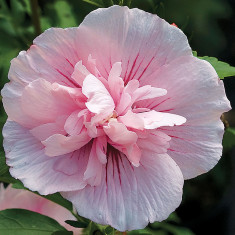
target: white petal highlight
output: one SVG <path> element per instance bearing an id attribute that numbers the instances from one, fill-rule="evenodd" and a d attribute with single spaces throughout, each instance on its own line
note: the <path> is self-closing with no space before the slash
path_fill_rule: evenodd
<path id="1" fill-rule="evenodd" d="M 112 98 L 107 90 L 101 81 L 91 74 L 90 73 L 85 79 L 83 83 L 82 91 L 84 95 L 89 99 L 86 103 L 87 108 L 92 112 L 96 114 L 101 114 L 99 113 L 105 112 L 105 114 L 111 114 L 113 111 L 115 106 Z"/>
<path id="2" fill-rule="evenodd" d="M 154 129 L 158 128 L 162 126 L 168 126 L 181 125 L 186 122 L 186 118 L 183 117 L 178 115 L 166 113 L 159 112 L 152 110 L 148 112 L 138 113 L 136 115 L 143 120 L 145 129 Z"/>

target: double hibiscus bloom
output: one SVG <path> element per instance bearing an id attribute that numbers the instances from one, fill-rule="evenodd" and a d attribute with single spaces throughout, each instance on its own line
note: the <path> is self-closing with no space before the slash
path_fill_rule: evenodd
<path id="1" fill-rule="evenodd" d="M 59 192 L 73 203 L 79 214 L 101 224 L 109 224 L 121 231 L 144 228 L 149 222 L 165 220 L 180 204 L 184 179 L 192 178 L 208 171 L 217 163 L 222 153 L 223 124 L 220 120 L 220 115 L 231 108 L 226 96 L 223 85 L 212 66 L 207 62 L 194 57 L 186 37 L 181 30 L 158 17 L 137 9 L 129 9 L 125 7 L 114 6 L 107 9 L 99 9 L 90 13 L 79 27 L 63 29 L 53 28 L 46 31 L 34 40 L 33 44 L 28 51 L 23 51 L 12 61 L 9 73 L 10 83 L 6 84 L 2 91 L 4 106 L 9 118 L 4 127 L 4 146 L 7 160 L 12 176 L 21 180 L 26 187 L 43 195 Z"/>

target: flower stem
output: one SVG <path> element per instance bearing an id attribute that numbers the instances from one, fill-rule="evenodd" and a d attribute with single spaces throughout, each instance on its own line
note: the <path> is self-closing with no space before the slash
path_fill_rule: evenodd
<path id="1" fill-rule="evenodd" d="M 40 21 L 38 7 L 38 0 L 30 0 L 31 10 L 32 15 L 31 13 L 31 15 L 33 23 L 35 34 L 35 36 L 39 36 L 37 35 L 41 34 L 41 30 Z"/>

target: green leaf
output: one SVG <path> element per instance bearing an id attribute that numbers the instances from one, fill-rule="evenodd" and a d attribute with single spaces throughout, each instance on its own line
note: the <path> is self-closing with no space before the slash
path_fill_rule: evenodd
<path id="1" fill-rule="evenodd" d="M 232 128 L 230 127 L 226 129 L 223 139 L 223 147 L 226 149 L 230 149 L 235 146 L 235 128 Z"/>
<path id="2" fill-rule="evenodd" d="M 156 233 L 152 230 L 152 232 L 150 229 L 146 228 L 144 229 L 138 230 L 134 230 L 126 233 L 129 235 L 151 235 Z"/>
<path id="3" fill-rule="evenodd" d="M 6 161 L 4 156 L 4 152 L 0 152 L 0 176 L 1 176 L 7 173 L 9 169 L 10 168 L 6 165 Z"/>
<path id="4" fill-rule="evenodd" d="M 193 56 L 197 57 L 197 51 L 192 51 Z"/>
<path id="5" fill-rule="evenodd" d="M 66 220 L 65 222 L 70 225 L 76 228 L 86 228 L 88 225 L 89 224 L 83 221 L 78 221 L 70 220 Z"/>
<path id="6" fill-rule="evenodd" d="M 0 182 L 9 183 L 15 183 L 17 180 L 11 176 L 9 172 L 5 173 L 5 174 L 0 176 Z"/>
<path id="7" fill-rule="evenodd" d="M 110 235 L 115 235 L 115 231 L 116 231 L 113 227 L 109 226 L 107 226 L 104 230 L 105 234 Z"/>
<path id="8" fill-rule="evenodd" d="M 166 221 L 169 222 L 171 222 L 180 223 L 180 219 L 176 213 L 174 212 L 170 214 Z"/>
<path id="9" fill-rule="evenodd" d="M 9 172 L 9 168 L 6 164 L 5 158 L 4 154 L 5 156 L 4 152 L 0 152 L 0 182 L 9 183 L 15 183 L 17 180 L 11 176 Z"/>
<path id="10" fill-rule="evenodd" d="M 226 77 L 235 76 L 235 67 L 230 66 L 229 64 L 218 60 L 218 59 L 214 57 L 202 56 L 204 57 L 199 57 L 197 58 L 205 60 L 207 61 L 213 66 L 217 73 L 220 79 L 224 79 Z"/>
<path id="11" fill-rule="evenodd" d="M 8 209 L 6 210 L 0 211 L 0 234 L 9 235 L 24 235 L 28 234 L 33 235 L 50 235 L 54 232 L 59 231 L 65 231 L 67 230 L 58 223 L 58 222 L 51 218 L 31 211 L 20 209 Z"/>

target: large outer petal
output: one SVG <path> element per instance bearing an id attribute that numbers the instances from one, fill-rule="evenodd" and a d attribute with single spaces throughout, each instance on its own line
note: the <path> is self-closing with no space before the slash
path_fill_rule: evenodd
<path id="1" fill-rule="evenodd" d="M 24 126 L 30 128 L 40 125 L 42 123 L 38 120 L 36 120 L 24 113 L 22 106 L 21 97 L 24 90 L 24 86 L 17 82 L 13 81 L 10 83 L 5 84 L 3 89 L 1 91 L 3 105 L 6 112 L 8 116 L 11 120 L 15 121 Z"/>
<path id="2" fill-rule="evenodd" d="M 229 102 L 226 97 L 223 82 L 218 79 L 218 76 L 213 68 L 208 62 L 189 56 L 178 59 L 163 67 L 147 80 L 141 80 L 142 85 L 148 84 L 167 89 L 167 95 L 159 98 L 154 102 L 138 102 L 140 107 L 146 107 L 157 111 L 168 112 L 180 115 L 186 118 L 187 122 L 181 126 L 173 127 L 165 127 L 161 129 L 172 138 L 170 142 L 170 147 L 168 154 L 172 157 L 182 170 L 185 179 L 192 178 L 198 175 L 206 172 L 213 168 L 220 158 L 222 154 L 222 139 L 224 131 L 224 127 L 220 119 L 221 114 L 229 110 L 230 106 Z"/>
<path id="3" fill-rule="evenodd" d="M 95 187 L 87 186 L 82 190 L 71 192 L 62 193 L 62 195 L 73 203 L 79 214 L 101 224 L 109 224 L 120 231 L 139 229 L 143 228 L 150 222 L 161 221 L 167 218 L 171 212 L 175 210 L 179 205 L 182 196 L 183 178 L 181 171 L 177 165 L 167 154 L 159 155 L 149 153 L 143 153 L 141 160 L 141 165 L 138 167 L 133 167 L 123 154 L 113 153 L 109 152 L 108 161 L 106 172 L 103 176 L 101 185 Z"/>
<path id="4" fill-rule="evenodd" d="M 178 57 L 186 55 L 191 55 L 191 51 L 186 37 L 181 30 L 176 27 L 172 26 L 162 19 L 155 15 L 150 14 L 138 9 L 129 9 L 126 7 L 115 6 L 105 9 L 99 9 L 92 12 L 87 16 L 78 28 L 77 47 L 79 49 L 79 53 L 83 58 L 87 58 L 90 53 L 96 61 L 98 69 L 105 78 L 108 78 L 108 74 L 112 66 L 116 62 L 122 62 L 122 72 L 121 76 L 126 83 L 133 78 L 137 79 L 141 77 L 146 78 L 154 71 L 158 69 L 163 65 L 168 63 Z"/>
<path id="5" fill-rule="evenodd" d="M 4 143 L 4 148 L 6 153 L 7 163 L 10 167 L 10 172 L 12 176 L 21 180 L 25 186 L 29 188 L 33 191 L 37 191 L 42 195 L 53 193 L 60 191 L 69 191 L 84 188 L 86 184 L 83 180 L 83 176 L 86 167 L 91 146 L 88 145 L 70 154 L 63 155 L 58 157 L 49 157 L 44 154 L 44 147 L 39 140 L 38 140 L 25 128 L 12 121 L 7 121 L 3 129 Z"/>
<path id="6" fill-rule="evenodd" d="M 26 86 L 22 84 L 15 81 L 5 84 L 4 88 L 2 89 L 1 93 L 3 97 L 3 104 L 5 109 L 8 116 L 11 120 L 15 121 L 25 127 L 31 128 L 49 122 L 54 122 L 59 116 L 68 115 L 76 109 L 80 109 L 80 104 L 75 100 L 82 97 L 80 89 L 76 88 L 72 88 L 64 86 L 59 85 L 55 83 L 51 84 L 51 83 L 43 79 L 37 79 L 32 82 Z"/>
<path id="7" fill-rule="evenodd" d="M 72 94 L 80 91 L 75 89 L 64 86 L 60 86 L 56 83 L 52 84 L 43 79 L 37 79 L 26 86 L 22 94 L 21 99 L 21 104 L 23 112 L 34 119 L 39 120 L 42 124 L 55 121 L 58 116 L 69 115 L 75 110 L 79 109 L 78 105 L 75 103 L 75 99 L 72 98 Z"/>
<path id="8" fill-rule="evenodd" d="M 50 28 L 43 33 L 34 40 L 32 45 L 29 50 L 20 52 L 18 56 L 11 61 L 11 65 L 9 73 L 9 79 L 12 81 L 18 81 L 19 83 L 26 84 L 38 78 L 42 78 L 51 82 L 57 82 L 63 85 L 66 85 L 74 87 L 79 86 L 71 77 L 75 65 L 80 59 L 78 56 L 78 52 L 75 45 L 75 40 L 77 28 L 59 29 L 61 28 Z"/>

